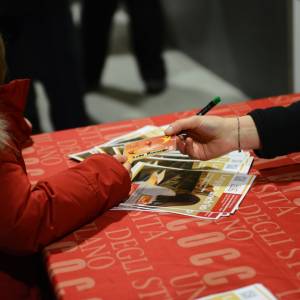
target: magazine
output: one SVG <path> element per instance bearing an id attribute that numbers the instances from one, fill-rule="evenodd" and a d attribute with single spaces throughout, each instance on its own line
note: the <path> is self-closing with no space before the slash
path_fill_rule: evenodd
<path id="1" fill-rule="evenodd" d="M 94 154 L 101 153 L 112 155 L 125 154 L 132 165 L 131 176 L 133 187 L 129 198 L 113 210 L 138 210 L 180 214 L 192 216 L 200 218 L 215 219 L 233 214 L 237 209 L 255 179 L 254 175 L 247 175 L 254 159 L 248 151 L 234 151 L 217 158 L 206 161 L 192 159 L 176 150 L 175 138 L 162 135 L 165 127 L 146 126 L 137 130 L 121 136 L 114 139 L 81 152 L 70 154 L 69 157 L 77 161 L 82 161 Z"/>
<path id="2" fill-rule="evenodd" d="M 137 184 L 137 187 L 126 201 L 119 206 L 124 207 L 129 207 L 138 208 L 189 215 L 199 217 L 218 218 L 222 216 L 227 216 L 235 212 L 249 189 L 256 176 L 247 174 L 202 170 L 191 170 L 159 166 L 140 162 L 131 179 Z"/>

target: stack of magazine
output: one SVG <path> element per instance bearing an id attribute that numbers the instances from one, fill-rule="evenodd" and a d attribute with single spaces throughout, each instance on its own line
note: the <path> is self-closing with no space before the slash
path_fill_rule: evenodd
<path id="1" fill-rule="evenodd" d="M 194 160 L 176 150 L 159 153 L 136 160 L 132 164 L 132 178 L 133 184 L 129 198 L 114 209 L 121 210 L 137 210 L 152 211 L 187 215 L 199 218 L 216 219 L 234 214 L 254 181 L 255 176 L 248 173 L 254 158 L 247 152 L 241 152 L 235 151 L 214 159 L 206 161 Z M 111 155 L 122 154 L 125 144 L 145 139 L 164 135 L 164 127 L 146 126 L 137 130 L 82 152 L 70 154 L 69 157 L 79 162 L 96 153 L 105 153 Z"/>

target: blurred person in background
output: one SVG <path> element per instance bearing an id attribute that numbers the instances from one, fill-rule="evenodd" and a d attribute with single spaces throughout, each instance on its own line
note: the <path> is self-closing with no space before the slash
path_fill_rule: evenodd
<path id="1" fill-rule="evenodd" d="M 85 67 L 84 71 L 87 90 L 95 90 L 99 89 L 99 79 L 101 79 L 106 57 L 108 53 L 109 40 L 113 16 L 121 2 L 125 3 L 130 19 L 130 24 L 131 38 L 133 49 L 138 65 L 140 74 L 144 82 L 147 94 L 155 94 L 164 91 L 166 87 L 166 72 L 164 60 L 162 55 L 163 51 L 163 18 L 161 5 L 159 0 L 142 1 L 138 0 L 126 0 L 122 1 L 116 0 L 83 0 L 82 17 L 83 58 Z"/>
<path id="2" fill-rule="evenodd" d="M 8 79 L 25 78 L 31 78 L 35 81 L 41 81 L 49 100 L 50 119 L 55 130 L 58 130 L 89 125 L 90 121 L 85 110 L 83 99 L 83 79 L 81 76 L 80 62 L 78 48 L 76 42 L 75 30 L 71 14 L 68 0 L 53 1 L 47 0 L 30 0 L 23 3 L 15 0 L 2 0 L 0 4 L 0 30 L 4 38 L 7 50 Z M 37 133 L 41 131 L 41 125 L 38 112 L 37 103 L 37 96 L 33 85 L 30 91 L 27 109 L 25 113 L 26 117 L 31 120 L 33 127 L 33 132 Z"/>

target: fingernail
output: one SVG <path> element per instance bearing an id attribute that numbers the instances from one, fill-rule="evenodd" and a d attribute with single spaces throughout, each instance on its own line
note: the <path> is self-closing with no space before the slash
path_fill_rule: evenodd
<path id="1" fill-rule="evenodd" d="M 171 125 L 165 130 L 166 135 L 167 134 L 172 134 L 174 129 L 173 128 Z"/>

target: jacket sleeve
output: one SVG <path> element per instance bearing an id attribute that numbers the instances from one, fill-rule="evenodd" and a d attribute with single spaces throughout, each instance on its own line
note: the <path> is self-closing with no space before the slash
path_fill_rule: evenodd
<path id="1" fill-rule="evenodd" d="M 32 188 L 22 164 L 22 157 L 17 157 L 11 152 L 6 152 L 1 158 L 0 179 L 1 177 L 0 200 L 0 250 L 8 253 L 21 255 L 35 252 L 48 244 L 88 222 L 101 213 L 121 202 L 128 195 L 130 188 L 130 178 L 127 170 L 114 158 L 104 154 L 96 154 L 72 168 L 66 170 L 38 183 Z"/>
<path id="2" fill-rule="evenodd" d="M 251 112 L 249 114 L 253 119 L 257 128 L 262 148 L 255 151 L 258 156 L 264 158 L 272 158 L 277 156 L 300 151 L 300 140 L 298 131 L 300 127 L 300 100 L 287 107 L 275 107 L 264 109 L 258 109 Z"/>

